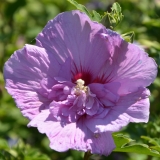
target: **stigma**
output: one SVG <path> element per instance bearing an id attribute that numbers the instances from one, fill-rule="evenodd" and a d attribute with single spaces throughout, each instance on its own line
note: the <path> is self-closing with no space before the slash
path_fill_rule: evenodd
<path id="1" fill-rule="evenodd" d="M 78 79 L 76 82 L 77 85 L 76 85 L 74 89 L 75 89 L 75 94 L 78 95 L 80 95 L 83 91 L 83 93 L 87 93 L 88 91 L 88 87 L 84 85 L 85 83 L 86 82 L 81 79 Z"/>

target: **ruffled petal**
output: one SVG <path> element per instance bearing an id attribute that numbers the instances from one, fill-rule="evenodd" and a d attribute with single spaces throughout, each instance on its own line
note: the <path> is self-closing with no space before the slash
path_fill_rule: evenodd
<path id="1" fill-rule="evenodd" d="M 112 83 L 103 84 L 97 83 L 93 83 L 89 85 L 91 92 L 96 95 L 96 96 L 103 105 L 108 107 L 110 106 L 114 106 L 118 100 L 119 99 L 118 90 L 120 86 L 120 83 L 116 82 L 112 82 Z"/>
<path id="2" fill-rule="evenodd" d="M 148 86 L 153 82 L 156 77 L 157 73 L 157 66 L 154 60 L 155 59 L 149 58 L 147 53 L 138 46 L 137 45 L 125 42 L 120 36 L 120 35 L 108 29 L 106 34 L 103 34 L 103 38 L 110 43 L 109 49 L 111 52 L 111 57 L 109 60 L 102 69 L 98 77 L 100 77 L 98 79 L 107 83 L 110 82 L 118 82 L 122 85 L 121 86 L 118 91 L 118 93 L 122 95 L 125 94 L 136 91 L 139 87 L 144 87 Z"/>
<path id="3" fill-rule="evenodd" d="M 56 121 L 60 121 L 62 122 L 64 121 L 65 123 L 68 122 L 66 123 L 71 122 L 76 122 L 79 117 L 79 115 L 77 115 L 75 110 L 72 108 L 71 108 L 72 106 L 71 105 L 67 105 L 67 101 L 57 102 L 53 101 L 49 106 L 51 114 L 58 120 Z"/>
<path id="4" fill-rule="evenodd" d="M 137 122 L 135 123 L 144 122 L 148 122 L 149 116 L 149 100 L 148 95 L 149 97 L 150 93 L 148 89 L 140 88 L 137 92 L 131 93 L 127 95 L 120 97 L 120 98 L 116 105 L 113 107 L 108 111 L 108 108 L 107 109 L 108 112 L 107 113 L 105 117 L 101 118 L 100 117 L 101 114 L 87 119 L 86 124 L 89 129 L 93 132 L 104 132 L 109 131 L 113 132 L 118 131 L 123 127 L 127 125 L 130 122 Z"/>
<path id="5" fill-rule="evenodd" d="M 110 55 L 106 42 L 106 40 L 102 38 L 98 33 L 102 33 L 106 30 L 105 27 L 100 24 L 96 22 L 92 22 L 89 17 L 85 14 L 79 11 L 70 11 L 72 12 L 67 12 L 59 14 L 56 18 L 48 22 L 47 24 L 41 33 L 37 36 L 36 41 L 37 41 L 37 45 L 42 47 L 46 49 L 50 52 L 57 57 L 57 61 L 64 61 L 69 57 L 73 60 L 72 67 L 72 74 L 74 75 L 83 72 L 89 72 L 92 77 L 93 80 L 97 75 L 99 71 Z M 91 60 L 94 65 L 90 65 Z"/>
<path id="6" fill-rule="evenodd" d="M 39 132 L 44 133 L 47 135 L 50 141 L 50 147 L 55 150 L 61 152 L 66 151 L 70 149 L 73 149 L 82 151 L 86 152 L 90 150 L 93 154 L 109 155 L 111 152 L 115 147 L 115 145 L 112 136 L 110 132 L 102 133 L 92 133 L 85 125 L 85 119 L 81 119 L 76 123 L 72 123 L 66 124 L 61 122 L 57 122 L 51 114 L 50 116 L 49 110 L 44 110 L 33 119 L 28 125 L 29 127 L 33 126 L 38 128 Z"/>
<path id="7" fill-rule="evenodd" d="M 11 57 L 5 64 L 4 69 L 4 78 L 6 82 L 6 88 L 8 91 L 12 96 L 14 98 L 17 105 L 21 110 L 24 116 L 30 118 L 28 119 L 32 119 L 35 115 L 39 113 L 39 110 L 43 109 L 48 106 L 49 101 L 47 98 L 47 91 L 48 93 L 47 87 L 51 87 L 54 83 L 53 77 L 59 69 L 59 65 L 50 54 L 49 54 L 42 48 L 30 45 L 26 45 L 23 49 L 16 51 Z M 50 64 L 51 62 L 52 66 Z"/>

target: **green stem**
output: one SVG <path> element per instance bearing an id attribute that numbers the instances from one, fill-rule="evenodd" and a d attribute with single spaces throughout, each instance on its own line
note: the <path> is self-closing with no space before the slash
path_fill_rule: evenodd
<path id="1" fill-rule="evenodd" d="M 89 159 L 91 155 L 90 151 L 89 151 L 85 152 L 85 154 L 83 160 L 89 160 Z"/>

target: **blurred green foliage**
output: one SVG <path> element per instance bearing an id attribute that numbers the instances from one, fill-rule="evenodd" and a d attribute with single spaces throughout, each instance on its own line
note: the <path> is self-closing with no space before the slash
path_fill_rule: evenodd
<path id="1" fill-rule="evenodd" d="M 34 44 L 36 35 L 39 33 L 46 24 L 48 20 L 53 19 L 58 13 L 74 9 L 74 7 L 65 0 L 0 0 L 0 160 L 75 160 L 73 159 L 79 160 L 83 158 L 83 153 L 71 150 L 64 153 L 59 153 L 54 151 L 49 148 L 49 142 L 45 135 L 39 134 L 36 128 L 27 128 L 28 120 L 22 116 L 19 110 L 16 106 L 13 100 L 4 88 L 3 71 L 3 66 L 5 62 L 11 55 L 16 50 L 22 47 L 27 43 Z M 118 2 L 121 6 L 124 17 L 122 21 L 115 29 L 118 33 L 123 34 L 134 30 L 135 36 L 134 42 L 142 46 L 150 56 L 154 58 L 160 68 L 160 0 L 116 0 L 118 1 L 110 0 L 78 0 L 76 1 L 86 6 L 89 10 L 93 9 L 102 14 L 107 11 L 111 11 L 112 2 Z M 128 135 L 132 138 L 141 143 L 146 143 L 152 146 L 155 141 L 160 142 L 160 100 L 160 74 L 159 72 L 156 81 L 148 88 L 151 90 L 151 95 L 150 99 L 151 103 L 150 113 L 151 112 L 149 124 L 131 124 L 127 127 L 123 129 L 122 133 Z M 159 160 L 155 157 L 131 153 L 118 153 L 114 152 L 108 157 L 93 155 L 91 159 L 98 160 L 136 160 Z M 153 139 L 145 138 L 145 137 L 149 137 Z M 145 136 L 142 138 L 140 139 L 141 136 Z"/>

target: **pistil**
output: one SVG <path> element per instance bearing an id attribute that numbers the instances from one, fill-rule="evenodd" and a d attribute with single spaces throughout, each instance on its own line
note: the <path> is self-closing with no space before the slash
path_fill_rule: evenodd
<path id="1" fill-rule="evenodd" d="M 86 83 L 81 79 L 79 79 L 76 81 L 77 85 L 75 87 L 75 94 L 78 95 L 79 95 L 83 92 L 87 93 L 88 91 L 88 87 L 84 85 Z"/>

